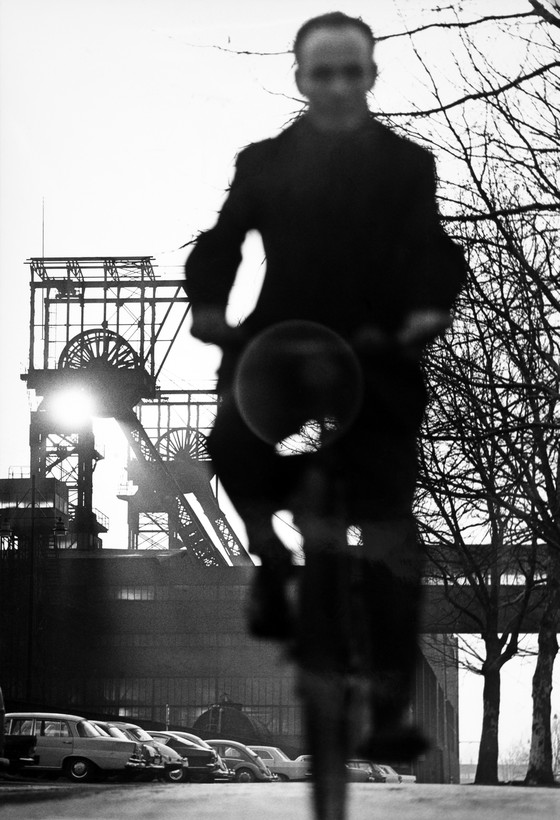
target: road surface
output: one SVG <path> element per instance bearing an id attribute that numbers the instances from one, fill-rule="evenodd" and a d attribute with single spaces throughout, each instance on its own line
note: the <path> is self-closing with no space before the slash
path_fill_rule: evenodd
<path id="1" fill-rule="evenodd" d="M 138 820 L 251 820 L 312 820 L 310 805 L 310 786 L 304 783 L 242 784 L 178 784 L 150 783 L 91 785 L 78 785 L 60 781 L 53 783 L 21 784 L 0 782 L 0 820 L 62 820 L 67 817 L 76 820 L 122 820 L 126 818 Z M 560 788 L 542 789 L 513 786 L 484 787 L 469 785 L 411 784 L 354 784 L 349 785 L 349 808 L 347 820 L 546 820 L 560 820 Z"/>

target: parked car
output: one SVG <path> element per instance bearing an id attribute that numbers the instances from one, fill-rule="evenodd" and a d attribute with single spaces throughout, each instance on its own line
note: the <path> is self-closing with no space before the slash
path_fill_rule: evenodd
<path id="1" fill-rule="evenodd" d="M 402 783 L 416 783 L 417 779 L 416 775 L 404 773 L 398 772 L 400 773 L 398 773 Z"/>
<path id="2" fill-rule="evenodd" d="M 235 782 L 270 782 L 276 779 L 270 770 L 255 752 L 240 742 L 223 739 L 208 739 L 207 743 L 216 750 L 222 759 L 233 773 Z"/>
<path id="3" fill-rule="evenodd" d="M 346 762 L 347 778 L 349 782 L 385 782 L 385 776 L 380 771 L 376 777 L 373 771 L 373 765 L 370 761 L 362 759 L 351 759 Z M 295 760 L 306 768 L 306 778 L 310 778 L 313 776 L 312 755 L 301 755 Z"/>
<path id="4" fill-rule="evenodd" d="M 386 778 L 385 782 L 392 783 L 398 782 L 399 783 L 405 783 L 416 782 L 416 776 L 414 775 L 398 773 L 394 768 L 386 764 L 372 764 L 372 766 L 381 772 Z"/>
<path id="5" fill-rule="evenodd" d="M 5 715 L 6 734 L 35 736 L 34 763 L 24 765 L 24 771 L 60 773 L 77 782 L 90 782 L 110 773 L 145 770 L 148 764 L 144 757 L 141 742 L 131 739 L 112 738 L 105 735 L 89 721 L 80 716 L 62 713 L 32 712 L 12 712 Z"/>
<path id="6" fill-rule="evenodd" d="M 352 782 L 386 782 L 382 779 L 379 780 L 373 776 L 372 764 L 369 761 L 360 759 L 350 759 L 346 764 L 348 780 Z"/>
<path id="7" fill-rule="evenodd" d="M 234 773 L 229 769 L 220 756 L 208 743 L 197 735 L 181 730 L 176 730 L 172 732 L 176 736 L 184 738 L 191 741 L 204 748 L 209 749 L 215 752 L 217 756 L 217 760 L 219 768 L 219 773 L 216 773 L 214 780 L 225 781 L 229 781 L 233 779 Z"/>
<path id="8" fill-rule="evenodd" d="M 222 775 L 222 766 L 227 769 L 224 764 L 220 765 L 217 752 L 207 745 L 204 747 L 189 739 L 182 737 L 171 731 L 149 731 L 150 736 L 155 740 L 174 750 L 182 757 L 188 759 L 188 767 L 185 771 L 185 778 L 192 782 L 213 782 L 216 776 Z"/>
<path id="9" fill-rule="evenodd" d="M 264 746 L 250 745 L 248 748 L 256 752 L 273 774 L 276 774 L 279 780 L 285 781 L 294 780 L 306 780 L 309 776 L 309 766 L 306 761 L 290 759 L 286 753 L 280 748 L 272 746 Z"/>
<path id="10" fill-rule="evenodd" d="M 150 743 L 142 743 L 142 754 L 146 762 L 146 769 L 141 772 L 129 772 L 128 775 L 134 779 L 151 779 L 155 776 L 159 776 L 163 774 L 165 767 L 164 760 L 160 752 Z M 92 720 L 91 723 L 101 732 L 110 737 L 128 740 L 132 739 L 123 730 L 107 722 L 103 721 Z"/>
<path id="11" fill-rule="evenodd" d="M 312 756 L 307 754 L 303 754 L 295 758 L 296 762 L 301 763 L 305 763 L 306 767 L 307 767 L 306 778 L 311 778 L 313 774 L 312 767 Z"/>
<path id="12" fill-rule="evenodd" d="M 116 721 L 107 721 L 106 724 L 111 727 L 115 727 L 121 730 L 126 736 L 143 744 L 150 745 L 161 755 L 164 765 L 162 776 L 164 780 L 175 783 L 182 782 L 188 778 L 186 771 L 189 765 L 188 759 L 184 758 L 177 752 L 164 744 L 160 743 L 152 738 L 148 732 L 135 724 L 126 722 Z"/>

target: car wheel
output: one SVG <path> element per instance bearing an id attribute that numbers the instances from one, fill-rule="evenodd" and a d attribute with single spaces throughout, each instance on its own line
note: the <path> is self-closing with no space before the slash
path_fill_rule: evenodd
<path id="1" fill-rule="evenodd" d="M 247 783 L 254 782 L 256 778 L 254 774 L 251 770 L 245 768 L 241 768 L 236 771 L 235 776 L 235 782 Z"/>
<path id="2" fill-rule="evenodd" d="M 69 761 L 66 766 L 66 775 L 72 780 L 76 782 L 91 782 L 95 780 L 97 775 L 97 767 L 90 761 L 84 758 L 76 758 Z"/>
<path id="3" fill-rule="evenodd" d="M 174 783 L 178 783 L 184 781 L 185 775 L 183 768 L 173 768 L 165 771 L 163 776 L 165 781 Z"/>

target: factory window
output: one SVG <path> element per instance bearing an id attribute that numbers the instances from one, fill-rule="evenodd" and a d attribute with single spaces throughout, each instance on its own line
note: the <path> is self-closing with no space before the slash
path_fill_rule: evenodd
<path id="1" fill-rule="evenodd" d="M 165 600 L 169 600 L 169 587 L 160 585 L 111 585 L 106 587 L 98 588 L 94 594 L 113 600 L 128 601 L 144 601 Z"/>
<path id="2" fill-rule="evenodd" d="M 144 704 L 151 701 L 152 697 L 152 678 L 111 678 L 109 679 L 102 679 L 100 683 L 103 701 L 109 703 Z"/>
<path id="3" fill-rule="evenodd" d="M 116 589 L 116 593 L 115 598 L 118 600 L 155 600 L 155 586 L 124 586 Z"/>

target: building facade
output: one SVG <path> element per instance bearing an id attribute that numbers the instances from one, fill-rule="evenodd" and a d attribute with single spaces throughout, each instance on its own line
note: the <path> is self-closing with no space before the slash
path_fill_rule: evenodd
<path id="1" fill-rule="evenodd" d="M 255 727 L 262 727 L 267 739 L 294 755 L 306 752 L 295 670 L 282 648 L 268 642 L 254 640 L 245 632 L 244 603 L 253 570 L 244 567 L 206 568 L 190 563 L 184 551 L 171 552 L 99 550 L 93 551 L 61 550 L 50 546 L 36 551 L 32 568 L 24 547 L 0 551 L 2 627 L 0 633 L 2 660 L 0 680 L 9 709 L 20 708 L 26 704 L 81 714 L 125 717 L 141 724 L 190 728 L 213 706 L 235 704 Z M 426 651 L 418 663 L 413 714 L 432 739 L 434 749 L 414 766 L 418 779 L 428 782 L 458 781 L 457 668 L 453 640 L 445 639 L 446 651 Z M 263 739 L 256 734 L 253 743 Z"/>

